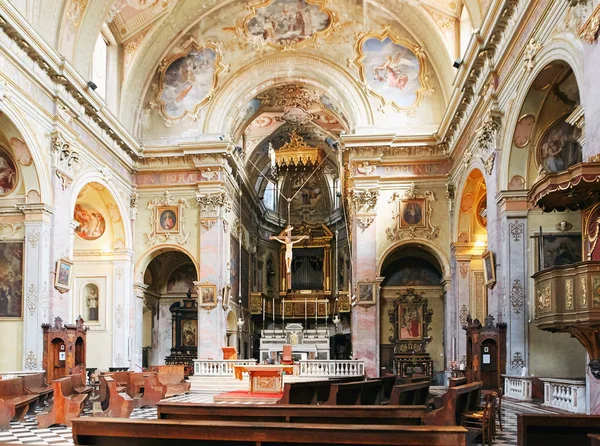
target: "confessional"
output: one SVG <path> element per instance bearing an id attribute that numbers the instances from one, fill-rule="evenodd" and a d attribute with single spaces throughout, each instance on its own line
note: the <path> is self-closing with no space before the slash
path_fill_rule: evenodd
<path id="1" fill-rule="evenodd" d="M 47 381 L 51 382 L 64 376 L 72 374 L 76 366 L 80 366 L 80 370 L 85 369 L 86 361 L 86 335 L 87 327 L 84 327 L 84 321 L 81 316 L 77 319 L 75 324 L 63 324 L 61 317 L 56 317 L 53 324 L 42 324 L 43 334 L 43 367 L 46 371 L 47 375 Z"/>
<path id="2" fill-rule="evenodd" d="M 466 375 L 469 382 L 483 381 L 483 389 L 497 389 L 502 386 L 502 380 L 501 375 L 506 373 L 506 337 L 507 323 L 494 323 L 494 316 L 488 315 L 484 321 L 484 326 L 478 319 L 472 320 L 469 314 L 467 321 L 467 325 L 462 328 L 466 330 L 467 340 L 467 354 Z"/>

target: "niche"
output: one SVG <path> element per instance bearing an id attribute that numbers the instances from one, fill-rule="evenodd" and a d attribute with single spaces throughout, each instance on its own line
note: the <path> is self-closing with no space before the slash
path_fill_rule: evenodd
<path id="1" fill-rule="evenodd" d="M 90 322 L 99 322 L 99 290 L 97 285 L 93 283 L 87 283 L 83 289 L 83 301 L 85 304 L 87 319 Z"/>

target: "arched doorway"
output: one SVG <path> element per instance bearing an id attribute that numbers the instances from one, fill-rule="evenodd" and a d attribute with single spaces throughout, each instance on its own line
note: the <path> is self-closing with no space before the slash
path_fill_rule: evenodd
<path id="1" fill-rule="evenodd" d="M 380 353 L 382 374 L 390 371 L 400 375 L 429 373 L 438 374 L 444 370 L 444 291 L 441 283 L 443 269 L 435 255 L 422 246 L 415 244 L 406 244 L 389 253 L 382 263 L 380 276 L 383 277 L 380 294 Z M 401 361 L 409 355 L 416 359 L 408 367 Z M 418 359 L 428 357 L 425 363 Z"/>
<path id="2" fill-rule="evenodd" d="M 148 264 L 143 274 L 144 288 L 143 294 L 144 304 L 142 330 L 143 351 L 149 366 L 165 364 L 165 358 L 169 356 L 176 350 L 181 351 L 183 355 L 196 357 L 198 336 L 197 315 L 197 303 L 188 301 L 197 299 L 196 289 L 194 283 L 197 279 L 197 268 L 192 259 L 186 254 L 178 250 L 165 250 L 156 255 Z"/>

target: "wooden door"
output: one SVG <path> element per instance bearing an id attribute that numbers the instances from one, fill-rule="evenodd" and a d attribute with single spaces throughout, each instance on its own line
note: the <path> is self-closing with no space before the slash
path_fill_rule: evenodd
<path id="1" fill-rule="evenodd" d="M 481 379 L 483 382 L 483 389 L 491 390 L 492 389 L 497 389 L 499 385 L 498 378 L 498 373 L 499 363 L 497 343 L 494 339 L 485 339 L 481 344 Z"/>

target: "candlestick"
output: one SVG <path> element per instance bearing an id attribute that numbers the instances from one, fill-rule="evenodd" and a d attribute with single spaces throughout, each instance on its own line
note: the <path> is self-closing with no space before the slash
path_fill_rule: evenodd
<path id="1" fill-rule="evenodd" d="M 285 296 L 282 301 L 282 327 L 284 330 L 285 324 Z"/>
<path id="2" fill-rule="evenodd" d="M 318 322 L 318 300 L 319 299 L 315 298 L 315 338 L 318 334 L 317 335 Z"/>
<path id="3" fill-rule="evenodd" d="M 306 335 L 306 331 L 308 327 L 307 322 L 307 300 L 305 297 L 305 321 L 304 332 Z"/>
<path id="4" fill-rule="evenodd" d="M 262 302 L 263 306 L 262 310 L 263 322 L 263 328 L 264 330 L 265 321 L 266 305 L 266 301 L 263 297 Z"/>
<path id="5" fill-rule="evenodd" d="M 273 338 L 275 335 L 275 303 L 275 299 L 273 296 L 273 304 L 272 308 L 273 316 Z"/>

